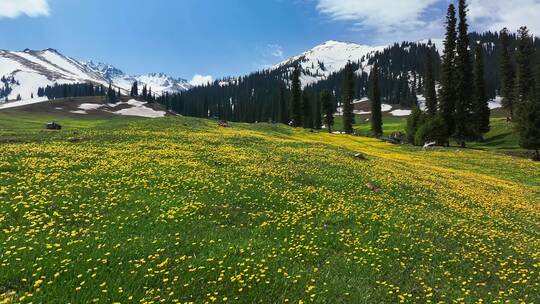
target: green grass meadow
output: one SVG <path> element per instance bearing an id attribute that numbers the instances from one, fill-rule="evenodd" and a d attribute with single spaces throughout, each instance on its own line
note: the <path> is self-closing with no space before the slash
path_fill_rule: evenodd
<path id="1" fill-rule="evenodd" d="M 311 132 L 282 125 L 233 123 L 229 128 L 220 127 L 216 121 L 181 117 L 151 119 L 31 113 L 18 110 L 0 111 L 0 303 L 477 303 L 540 303 L 540 163 L 498 152 L 518 149 L 515 137 L 502 119 L 494 118 L 492 130 L 483 143 L 473 144 L 474 149 L 438 148 L 427 151 L 407 145 L 391 145 L 372 138 Z M 404 118 L 385 118 L 385 133 L 403 130 Z M 56 121 L 65 127 L 60 131 L 44 131 L 44 122 Z M 358 125 L 360 133 L 368 132 L 368 125 Z M 367 160 L 356 159 L 357 152 L 366 156 Z"/>

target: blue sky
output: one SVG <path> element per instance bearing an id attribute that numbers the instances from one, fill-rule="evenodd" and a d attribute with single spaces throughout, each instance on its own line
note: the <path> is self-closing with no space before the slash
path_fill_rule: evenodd
<path id="1" fill-rule="evenodd" d="M 78 59 L 100 61 L 113 64 L 128 73 L 162 72 L 178 77 L 189 79 L 196 74 L 218 77 L 244 74 L 278 62 L 287 57 L 293 56 L 327 40 L 341 40 L 367 44 L 384 44 L 402 40 L 413 40 L 441 36 L 444 11 L 450 0 L 184 0 L 0 0 L 0 48 L 12 50 L 53 48 Z M 471 0 L 471 16 L 477 23 L 477 30 L 497 29 L 504 25 L 516 28 L 523 20 L 508 13 L 512 1 L 494 0 Z M 519 0 L 526 22 L 539 22 L 540 0 Z M 528 24 L 535 30 L 540 30 L 540 25 Z"/>

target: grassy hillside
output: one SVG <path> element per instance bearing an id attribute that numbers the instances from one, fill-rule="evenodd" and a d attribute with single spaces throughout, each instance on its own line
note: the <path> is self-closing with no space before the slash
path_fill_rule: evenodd
<path id="1" fill-rule="evenodd" d="M 186 118 L 112 120 L 68 117 L 45 117 L 0 112 L 0 256 L 0 302 L 68 303 L 255 302 L 316 303 L 477 302 L 540 302 L 540 164 L 487 151 L 448 149 L 425 151 L 412 147 L 388 145 L 372 139 L 295 130 L 281 125 L 255 124 L 233 124 L 231 128 L 219 127 L 216 122 Z M 55 118 L 66 126 L 61 132 L 41 131 L 43 121 Z M 368 157 L 365 161 L 354 157 L 359 151 Z"/>
<path id="2" fill-rule="evenodd" d="M 496 151 L 517 154 L 523 154 L 526 152 L 519 145 L 518 138 L 513 128 L 512 123 L 507 122 L 505 117 L 496 116 L 491 119 L 491 128 L 490 132 L 486 134 L 482 142 L 467 143 L 470 148 Z M 405 132 L 407 119 L 406 117 L 395 117 L 387 116 L 383 118 L 383 128 L 386 136 L 395 132 Z M 364 121 L 370 117 L 364 116 L 357 116 L 355 129 L 358 134 L 369 136 L 371 133 L 371 126 L 369 122 Z M 337 126 L 341 129 L 341 121 Z"/>

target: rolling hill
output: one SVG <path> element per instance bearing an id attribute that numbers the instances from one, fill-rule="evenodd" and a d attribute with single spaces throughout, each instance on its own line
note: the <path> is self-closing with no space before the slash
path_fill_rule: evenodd
<path id="1" fill-rule="evenodd" d="M 450 148 L 421 149 L 387 144 L 375 139 L 314 132 L 279 125 L 233 123 L 222 127 L 216 121 L 178 117 L 148 119 L 48 114 L 11 109 L 0 113 L 0 248 L 0 301 L 11 303 L 87 302 L 116 303 L 232 302 L 327 303 L 433 303 L 454 301 L 468 303 L 540 302 L 538 267 L 540 263 L 539 163 L 487 151 Z M 43 121 L 56 119 L 66 127 L 57 133 L 43 130 Z M 367 160 L 354 157 L 360 152 Z"/>

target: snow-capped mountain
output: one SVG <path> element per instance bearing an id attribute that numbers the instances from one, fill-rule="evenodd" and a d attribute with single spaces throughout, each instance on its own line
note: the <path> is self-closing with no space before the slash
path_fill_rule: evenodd
<path id="1" fill-rule="evenodd" d="M 131 88 L 132 84 L 136 81 L 141 84 L 145 84 L 152 89 L 152 92 L 156 92 L 160 94 L 164 92 L 174 93 L 184 91 L 193 87 L 186 80 L 182 79 L 176 79 L 170 76 L 166 75 L 162 73 L 150 73 L 150 74 L 131 76 L 123 74 L 116 77 L 111 78 L 111 81 L 117 86 L 123 89 L 128 90 Z"/>
<path id="2" fill-rule="evenodd" d="M 134 76 L 127 75 L 120 70 L 109 64 L 95 63 L 91 61 L 83 62 L 62 54 L 55 49 L 35 50 L 27 49 L 23 51 L 14 51 L 0 50 L 0 78 L 4 79 L 0 86 L 0 92 L 3 98 L 14 99 L 20 95 L 22 99 L 27 99 L 36 94 L 39 87 L 58 84 L 89 82 L 107 86 L 110 82 L 116 87 L 128 92 L 135 80 L 142 84 L 152 88 L 153 92 L 160 94 L 164 92 L 180 92 L 192 87 L 185 79 L 178 79 L 162 74 L 150 74 Z"/>
<path id="3" fill-rule="evenodd" d="M 273 69 L 286 68 L 292 69 L 293 65 L 299 63 L 302 69 L 301 83 L 304 86 L 323 80 L 330 75 L 343 69 L 348 61 L 361 62 L 362 69 L 367 70 L 370 68 L 367 64 L 367 59 L 378 51 L 384 50 L 387 46 L 370 46 L 344 42 L 335 41 L 331 40 L 317 46 L 310 50 L 299 55 L 286 60 L 271 68 Z"/>
<path id="4" fill-rule="evenodd" d="M 135 81 L 152 88 L 152 91 L 157 93 L 168 92 L 172 93 L 184 91 L 189 89 L 192 87 L 185 79 L 177 79 L 162 73 L 151 73 L 143 75 L 127 75 L 122 71 L 111 65 L 102 63 L 96 63 L 89 61 L 83 64 L 91 70 L 92 70 L 97 72 L 106 79 L 111 81 L 116 86 L 128 91 Z"/>

